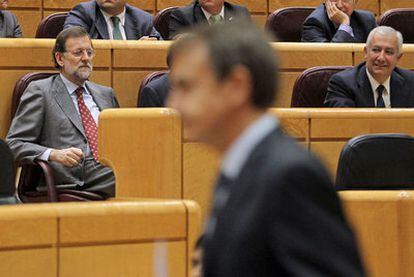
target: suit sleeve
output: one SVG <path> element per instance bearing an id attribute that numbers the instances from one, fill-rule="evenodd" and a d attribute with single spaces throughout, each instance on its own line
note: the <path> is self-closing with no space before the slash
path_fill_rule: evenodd
<path id="1" fill-rule="evenodd" d="M 349 87 L 340 75 L 334 74 L 331 78 L 328 85 L 327 94 L 324 102 L 324 106 L 329 107 L 356 107 L 356 105 L 354 97 L 350 91 Z"/>
<path id="2" fill-rule="evenodd" d="M 76 26 L 80 26 L 86 29 L 89 34 L 91 24 L 88 24 L 88 23 L 85 16 L 85 11 L 82 5 L 77 5 L 71 10 L 66 18 L 63 29 L 66 29 L 70 27 Z"/>
<path id="3" fill-rule="evenodd" d="M 302 31 L 302 42 L 348 42 L 350 43 L 355 42 L 354 38 L 348 33 L 346 31 L 340 30 L 337 31 L 331 40 L 329 40 L 328 36 L 322 23 L 315 18 L 308 18 L 304 23 Z"/>
<path id="4" fill-rule="evenodd" d="M 17 162 L 24 162 L 33 163 L 34 159 L 40 156 L 48 148 L 38 144 L 40 140 L 41 133 L 43 126 L 43 122 L 45 114 L 45 103 L 43 90 L 35 84 L 31 83 L 23 94 L 18 108 L 6 138 L 6 140 L 14 155 Z"/>
<path id="5" fill-rule="evenodd" d="M 325 171 L 318 163 L 310 161 L 306 162 L 300 162 L 283 170 L 277 178 L 278 182 L 276 192 L 268 194 L 272 199 L 272 204 L 268 212 L 271 228 L 269 228 L 270 246 L 274 256 L 280 259 L 280 263 L 287 276 L 332 276 L 345 277 L 352 276 L 356 277 L 365 275 L 354 236 L 346 221 L 342 212 L 340 202 Z"/>
<path id="6" fill-rule="evenodd" d="M 174 39 L 175 36 L 181 33 L 182 33 L 183 29 L 190 26 L 190 23 L 186 21 L 184 15 L 179 9 L 172 11 L 170 15 L 169 28 L 169 39 Z"/>
<path id="7" fill-rule="evenodd" d="M 152 88 L 153 87 L 146 85 L 143 89 L 139 97 L 139 107 L 162 107 L 164 106 L 160 97 L 156 90 Z"/>
<path id="8" fill-rule="evenodd" d="M 113 108 L 118 108 L 120 107 L 115 93 L 112 89 L 111 93 L 112 97 L 112 102 Z"/>
<path id="9" fill-rule="evenodd" d="M 13 35 L 14 38 L 20 38 L 22 37 L 22 33 L 21 28 L 16 16 L 13 14 L 12 14 L 14 26 Z"/>

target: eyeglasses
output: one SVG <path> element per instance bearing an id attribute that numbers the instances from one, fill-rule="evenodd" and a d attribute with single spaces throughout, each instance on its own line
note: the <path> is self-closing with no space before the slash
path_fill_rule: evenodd
<path id="1" fill-rule="evenodd" d="M 70 53 L 77 58 L 79 58 L 83 57 L 84 53 L 86 52 L 86 53 L 89 58 L 93 58 L 95 55 L 95 51 L 92 49 L 76 49 L 78 50 L 70 51 L 64 51 Z"/>

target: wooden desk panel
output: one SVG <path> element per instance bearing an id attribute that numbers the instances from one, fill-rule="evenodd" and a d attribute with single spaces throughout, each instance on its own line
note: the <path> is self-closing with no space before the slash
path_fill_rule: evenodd
<path id="1" fill-rule="evenodd" d="M 167 68 L 166 61 L 167 50 L 171 42 L 161 41 L 143 41 L 138 43 L 134 41 L 112 41 L 113 53 L 113 68 L 143 68 L 148 70 L 148 68 L 157 69 L 163 69 Z"/>
<path id="2" fill-rule="evenodd" d="M 44 4 L 44 9 L 46 9 L 65 10 L 69 11 L 71 9 L 82 1 L 76 0 L 43 0 Z M 128 3 L 129 4 L 143 10 L 149 11 L 153 11 L 155 8 L 155 1 L 153 0 L 129 0 Z"/>
<path id="3" fill-rule="evenodd" d="M 403 266 L 402 261 L 410 257 L 406 254 L 405 250 L 410 244 L 406 236 L 412 228 L 412 221 L 409 228 L 402 228 L 401 224 L 407 227 L 406 223 L 408 218 L 403 214 L 402 203 L 406 201 L 401 195 L 401 191 L 345 191 L 339 193 L 343 203 L 346 214 L 352 225 L 356 234 L 364 261 L 370 276 L 411 276 L 407 267 Z M 410 201 L 412 206 L 412 198 Z"/>
<path id="4" fill-rule="evenodd" d="M 148 243 L 103 246 L 70 247 L 62 248 L 59 255 L 59 277 L 86 276 L 121 276 L 125 277 L 134 276 L 174 276 L 179 277 L 186 276 L 186 267 L 184 262 L 186 259 L 186 245 L 185 241 L 171 242 L 164 242 L 160 241 L 158 244 Z"/>
<path id="5" fill-rule="evenodd" d="M 22 32 L 24 38 L 34 38 L 37 28 L 39 22 L 41 21 L 42 15 L 40 10 L 11 10 L 16 16 L 20 24 L 20 25 Z M 28 2 L 32 2 L 30 1 L 25 1 Z"/>
<path id="6" fill-rule="evenodd" d="M 217 174 L 220 164 L 219 154 L 212 148 L 201 143 L 193 142 L 185 142 L 183 145 L 183 177 L 183 199 L 190 199 L 195 201 L 202 207 L 201 212 L 201 218 L 204 219 L 209 213 L 210 209 L 210 205 Z"/>
<path id="7" fill-rule="evenodd" d="M 413 8 L 414 6 L 414 0 L 403 0 L 399 1 L 389 0 L 381 0 L 380 3 L 380 9 L 382 14 L 388 10 L 396 8 Z"/>
<path id="8" fill-rule="evenodd" d="M 341 141 L 335 142 L 311 142 L 309 146 L 312 153 L 316 154 L 321 160 L 324 164 L 328 171 L 332 177 L 332 180 L 335 180 L 340 153 L 342 149 L 346 142 L 347 141 Z"/>
<path id="9" fill-rule="evenodd" d="M 297 78 L 301 73 L 302 72 L 281 72 L 279 76 L 280 85 L 279 86 L 278 93 L 274 107 L 286 108 L 291 106 L 291 101 L 294 84 Z"/>
<path id="10" fill-rule="evenodd" d="M 149 71 L 143 70 L 145 71 L 113 71 L 113 87 L 118 99 L 120 106 L 124 108 L 128 108 L 137 107 L 138 93 L 139 87 L 142 81 L 148 74 L 154 71 Z"/>
<path id="11" fill-rule="evenodd" d="M 42 0 L 33 0 L 29 1 L 25 0 L 12 0 L 14 1 L 9 1 L 8 6 L 8 8 L 12 9 L 15 8 L 41 8 L 41 4 Z"/>
<path id="12" fill-rule="evenodd" d="M 56 213 L 46 207 L 37 206 L 33 207 L 29 205 L 25 206 L 18 205 L 0 206 L 0 225 L 2 226 L 0 229 L 0 253 L 2 248 L 12 248 L 17 247 L 21 248 L 50 247 L 57 243 L 57 222 Z M 36 218 L 32 217 L 36 213 Z"/>
<path id="13" fill-rule="evenodd" d="M 286 70 L 294 69 L 299 70 L 297 69 L 303 70 L 313 66 L 330 65 L 347 65 L 352 66 L 353 60 L 352 56 L 353 50 L 353 44 L 339 44 L 309 43 L 302 44 L 300 43 L 274 43 L 273 46 L 278 52 L 280 64 L 280 68 Z"/>
<path id="14" fill-rule="evenodd" d="M 44 248 L 46 249 L 39 248 L 41 249 L 23 250 L 18 250 L 0 251 L 0 263 L 2 267 L 1 271 L 3 276 L 24 277 L 30 276 L 31 277 L 37 277 L 56 276 L 57 268 L 57 248 Z M 43 236 L 43 234 L 36 234 L 39 236 Z"/>
<path id="15" fill-rule="evenodd" d="M 179 116 L 171 110 L 145 108 L 147 109 L 118 109 L 106 110 L 100 113 L 99 123 L 99 151 L 100 161 L 114 169 L 116 180 L 116 196 L 121 197 L 125 196 L 167 198 L 182 198 L 181 177 L 181 153 L 182 149 L 181 134 L 181 124 Z"/>

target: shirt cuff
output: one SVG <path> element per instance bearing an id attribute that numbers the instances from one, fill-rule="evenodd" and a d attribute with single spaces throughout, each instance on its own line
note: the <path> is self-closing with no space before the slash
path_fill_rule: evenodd
<path id="1" fill-rule="evenodd" d="M 338 29 L 339 30 L 345 31 L 346 32 L 353 37 L 354 37 L 354 35 L 353 30 L 351 26 L 345 24 L 341 24 Z"/>
<path id="2" fill-rule="evenodd" d="M 50 154 L 52 150 L 52 149 L 49 148 L 47 149 L 37 158 L 43 161 L 46 161 L 46 163 L 49 159 Z"/>

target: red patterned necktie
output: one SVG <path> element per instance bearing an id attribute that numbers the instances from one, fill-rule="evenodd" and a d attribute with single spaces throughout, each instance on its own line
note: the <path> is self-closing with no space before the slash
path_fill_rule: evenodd
<path id="1" fill-rule="evenodd" d="M 97 126 L 94 120 L 90 111 L 87 107 L 85 103 L 83 98 L 83 94 L 85 91 L 83 87 L 78 87 L 75 92 L 76 92 L 79 111 L 82 121 L 84 129 L 88 142 L 91 152 L 95 160 L 98 162 L 98 153 L 97 148 L 98 150 L 97 144 L 98 140 L 97 135 Z"/>

